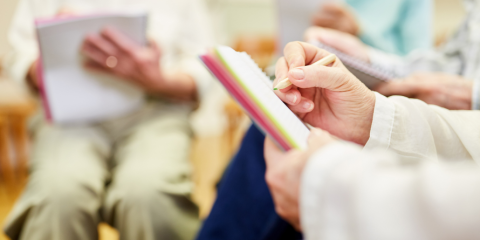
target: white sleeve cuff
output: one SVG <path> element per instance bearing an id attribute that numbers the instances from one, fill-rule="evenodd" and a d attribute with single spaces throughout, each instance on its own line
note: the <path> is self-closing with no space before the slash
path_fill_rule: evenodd
<path id="1" fill-rule="evenodd" d="M 304 168 L 301 180 L 299 206 L 300 210 L 301 224 L 304 230 L 305 239 L 321 239 L 323 234 L 322 228 L 326 224 L 322 222 L 323 216 L 330 214 L 321 211 L 324 209 L 322 204 L 325 188 L 328 183 L 326 181 L 335 169 L 339 166 L 352 161 L 355 161 L 357 156 L 362 152 L 361 147 L 355 144 L 346 142 L 339 141 L 328 145 L 318 151 L 311 156 Z M 337 217 L 333 216 L 333 219 L 340 219 Z M 343 224 L 338 222 L 334 224 Z"/>
<path id="2" fill-rule="evenodd" d="M 480 110 L 480 79 L 475 79 L 473 84 L 472 93 L 472 99 L 471 106 L 472 110 Z"/>
<path id="3" fill-rule="evenodd" d="M 364 148 L 365 150 L 372 149 L 380 149 L 385 150 L 389 148 L 394 121 L 395 115 L 395 104 L 387 98 L 379 93 L 375 92 L 376 99 L 375 103 L 374 114 L 370 133 L 370 137 L 366 144 Z"/>

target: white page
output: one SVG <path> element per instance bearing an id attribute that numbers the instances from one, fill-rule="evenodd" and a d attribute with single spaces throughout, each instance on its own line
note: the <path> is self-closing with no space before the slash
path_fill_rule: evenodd
<path id="1" fill-rule="evenodd" d="M 144 98 L 143 91 L 124 80 L 108 74 L 89 71 L 83 67 L 84 60 L 80 54 L 80 47 L 86 35 L 90 33 L 98 33 L 107 26 L 113 27 L 126 35 L 139 44 L 145 45 L 146 14 L 117 14 L 115 15 L 93 16 L 63 20 L 59 22 L 49 22 L 37 24 L 37 30 L 42 60 L 44 86 L 53 122 L 61 124 L 73 124 L 94 122 L 116 118 L 137 109 L 141 104 Z"/>
<path id="2" fill-rule="evenodd" d="M 303 123 L 274 93 L 272 85 L 268 77 L 264 74 L 247 54 L 243 53 L 239 53 L 228 47 L 217 47 L 218 52 L 241 82 L 252 95 L 263 111 L 267 112 L 267 115 L 271 116 L 275 123 L 277 128 L 282 130 L 287 136 L 290 136 L 293 141 L 301 149 L 305 149 L 307 146 L 307 141 L 309 133 L 308 129 Z"/>
<path id="3" fill-rule="evenodd" d="M 287 43 L 294 41 L 304 41 L 304 33 L 312 24 L 312 19 L 314 15 L 320 8 L 324 3 L 329 2 L 343 2 L 343 0 L 277 0 L 278 19 L 279 25 L 280 43 L 279 47 L 280 55 L 283 55 L 283 50 Z"/>

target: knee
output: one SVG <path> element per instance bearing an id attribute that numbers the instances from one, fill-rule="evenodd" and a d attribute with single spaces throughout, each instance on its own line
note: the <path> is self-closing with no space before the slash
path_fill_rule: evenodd
<path id="1" fill-rule="evenodd" d="M 90 188 L 85 184 L 78 180 L 70 178 L 56 179 L 58 178 L 45 179 L 36 183 L 43 192 L 43 196 L 38 206 L 53 210 L 57 215 L 68 216 L 74 216 L 79 213 L 92 213 L 97 212 L 101 201 L 97 191 Z"/>

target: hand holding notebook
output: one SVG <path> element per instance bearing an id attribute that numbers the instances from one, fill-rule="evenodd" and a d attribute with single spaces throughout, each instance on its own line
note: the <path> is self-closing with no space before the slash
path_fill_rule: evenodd
<path id="1" fill-rule="evenodd" d="M 307 66 L 331 54 L 310 44 L 301 43 L 289 45 L 285 49 L 286 57 L 279 60 L 276 67 L 277 77 L 275 84 L 288 77 L 294 86 L 281 90 L 273 92 L 273 85 L 248 56 L 244 53 L 238 53 L 227 47 L 217 47 L 213 53 L 206 54 L 200 57 L 210 70 L 244 108 L 256 124 L 261 128 L 285 150 L 293 148 L 300 149 L 305 149 L 309 132 L 303 122 L 325 130 L 342 139 L 365 145 L 369 137 L 375 102 L 375 95 L 362 83 L 346 69 L 340 61 L 335 61 L 332 66 L 323 66 L 319 65 Z"/>
<path id="2" fill-rule="evenodd" d="M 360 144 L 365 144 L 369 138 L 370 129 L 375 103 L 375 95 L 367 87 L 348 71 L 340 60 L 335 60 L 331 66 L 311 65 L 313 63 L 332 54 L 311 44 L 301 42 L 294 44 L 290 44 L 284 49 L 285 57 L 280 59 L 277 63 L 275 84 L 288 77 L 294 86 L 276 92 L 280 99 L 287 103 L 290 109 L 305 122 L 311 125 L 322 129 L 342 139 Z"/>
<path id="3" fill-rule="evenodd" d="M 127 82 L 117 76 L 96 71 L 86 70 L 84 66 L 85 56 L 80 55 L 82 44 L 86 36 L 90 34 L 97 34 L 106 27 L 112 27 L 123 33 L 133 42 L 141 46 L 146 45 L 146 15 L 142 13 L 127 13 L 123 14 L 109 14 L 82 16 L 74 16 L 58 18 L 37 20 L 36 24 L 41 56 L 38 76 L 47 118 L 55 123 L 64 124 L 82 124 L 107 120 L 121 116 L 137 109 L 143 101 L 143 91 L 133 84 Z M 94 56 L 98 57 L 105 53 L 97 49 Z M 110 67 L 122 68 L 121 62 L 118 67 L 111 65 Z M 98 68 L 103 66 L 98 64 Z"/>

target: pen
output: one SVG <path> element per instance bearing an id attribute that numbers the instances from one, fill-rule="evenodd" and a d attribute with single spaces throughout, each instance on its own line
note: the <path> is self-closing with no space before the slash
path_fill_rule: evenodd
<path id="1" fill-rule="evenodd" d="M 321 65 L 325 66 L 330 64 L 336 60 L 336 56 L 335 54 L 331 54 L 329 55 L 310 65 L 310 66 L 317 65 Z M 286 77 L 285 79 L 279 82 L 274 88 L 274 90 L 284 89 L 285 88 L 293 84 Z"/>

